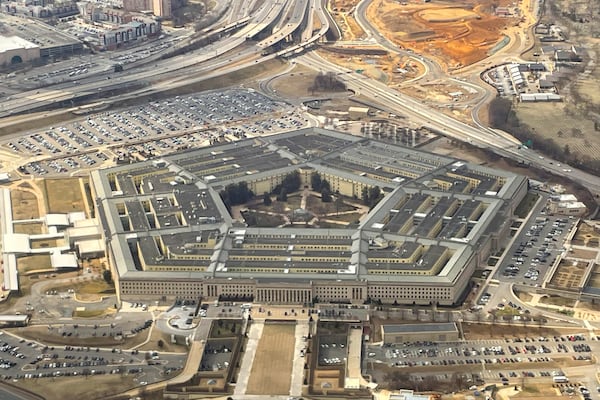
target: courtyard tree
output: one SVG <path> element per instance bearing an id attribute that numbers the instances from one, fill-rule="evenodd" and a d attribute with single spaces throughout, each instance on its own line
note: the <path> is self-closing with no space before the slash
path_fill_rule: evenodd
<path id="1" fill-rule="evenodd" d="M 320 174 L 316 171 L 311 174 L 311 186 L 313 191 L 319 192 L 321 191 L 322 179 Z"/>
<path id="2" fill-rule="evenodd" d="M 281 188 L 277 197 L 277 201 L 280 202 L 286 202 L 287 200 L 287 191 L 285 187 L 281 187 Z"/>
<path id="3" fill-rule="evenodd" d="M 268 192 L 264 192 L 263 197 L 263 204 L 266 206 L 270 206 L 272 204 L 272 200 L 270 194 Z"/>
<path id="4" fill-rule="evenodd" d="M 362 190 L 362 197 L 363 203 L 370 208 L 373 208 L 384 196 L 384 195 L 379 186 L 369 187 L 371 188 L 364 187 Z"/>
<path id="5" fill-rule="evenodd" d="M 253 196 L 254 198 L 254 194 L 249 188 L 247 182 L 242 181 L 236 184 L 230 184 L 225 187 L 226 188 L 219 193 L 225 205 L 229 208 L 232 206 L 237 205 L 243 204 L 249 201 Z"/>
<path id="6" fill-rule="evenodd" d="M 322 202 L 328 203 L 332 201 L 332 197 L 330 192 L 328 189 L 324 188 L 321 191 L 321 198 Z"/>
<path id="7" fill-rule="evenodd" d="M 286 193 L 292 193 L 298 191 L 301 185 L 301 177 L 299 171 L 294 171 L 289 173 L 283 178 L 282 183 L 278 185 L 274 188 L 273 193 L 280 194 L 282 189 L 285 189 Z"/>
<path id="8" fill-rule="evenodd" d="M 103 278 L 108 284 L 112 284 L 113 282 L 111 271 L 107 269 L 103 271 Z"/>

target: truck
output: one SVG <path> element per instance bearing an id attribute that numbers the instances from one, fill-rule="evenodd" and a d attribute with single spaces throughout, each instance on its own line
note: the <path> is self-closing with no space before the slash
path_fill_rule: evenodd
<path id="1" fill-rule="evenodd" d="M 569 380 L 566 376 L 562 375 L 558 375 L 553 377 L 553 382 L 556 383 L 568 383 L 569 381 Z"/>

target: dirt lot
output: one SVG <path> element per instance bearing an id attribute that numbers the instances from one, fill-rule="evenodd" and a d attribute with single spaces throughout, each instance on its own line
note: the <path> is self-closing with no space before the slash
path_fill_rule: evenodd
<path id="1" fill-rule="evenodd" d="M 91 378 L 85 377 L 63 377 L 59 379 L 45 378 L 39 379 L 21 380 L 15 384 L 23 388 L 43 396 L 47 400 L 62 400 L 66 398 L 75 399 L 101 399 L 124 391 L 128 389 L 136 387 L 138 384 L 133 381 L 134 376 L 118 375 L 98 375 Z"/>
<path id="2" fill-rule="evenodd" d="M 78 211 L 85 211 L 85 205 L 82 190 L 82 181 L 78 178 L 66 178 L 62 179 L 47 179 L 43 181 L 43 185 L 41 186 L 45 194 L 48 213 L 66 213 Z"/>
<path id="3" fill-rule="evenodd" d="M 41 215 L 38 206 L 38 199 L 30 184 L 25 182 L 18 186 L 11 189 L 12 218 L 15 220 L 37 218 Z"/>
<path id="4" fill-rule="evenodd" d="M 342 31 L 342 36 L 341 40 L 350 40 L 350 41 L 362 39 L 364 36 L 364 32 L 360 26 L 356 21 L 351 11 L 357 2 L 356 0 L 330 0 L 330 9 L 331 9 L 333 18 Z"/>
<path id="5" fill-rule="evenodd" d="M 391 87 L 398 87 L 407 81 L 423 74 L 423 65 L 410 57 L 388 54 L 390 55 L 365 55 L 353 56 L 325 51 L 319 51 L 320 56 L 336 64 L 343 65 L 348 68 L 358 71 L 371 78 L 385 83 Z"/>
<path id="6" fill-rule="evenodd" d="M 390 39 L 399 45 L 436 58 L 441 65 L 451 68 L 469 65 L 486 57 L 490 51 L 503 37 L 503 30 L 517 22 L 518 18 L 503 18 L 493 15 L 494 8 L 500 6 L 511 6 L 511 2 L 507 0 L 495 1 L 486 0 L 476 3 L 466 1 L 460 2 L 430 2 L 379 0 L 371 3 L 367 12 L 369 19 Z"/>
<path id="7" fill-rule="evenodd" d="M 50 257 L 50 255 L 46 254 L 41 254 L 39 255 L 34 255 L 19 257 L 17 259 L 17 269 L 20 274 L 25 275 L 30 272 L 34 271 L 45 270 L 50 270 L 52 267 Z"/>
<path id="8" fill-rule="evenodd" d="M 34 223 L 29 223 L 17 224 L 13 225 L 14 232 L 17 233 L 27 234 L 32 235 L 46 233 L 44 227 L 45 226 L 41 223 L 33 222 Z"/>
<path id="9" fill-rule="evenodd" d="M 270 395 L 284 395 L 289 394 L 291 379 L 293 351 L 295 340 L 295 325 L 291 324 L 265 324 L 262 335 L 256 353 L 247 387 L 247 394 Z"/>

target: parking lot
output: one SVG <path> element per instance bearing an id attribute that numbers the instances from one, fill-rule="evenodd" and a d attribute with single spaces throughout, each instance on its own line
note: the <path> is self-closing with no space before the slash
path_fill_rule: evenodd
<path id="1" fill-rule="evenodd" d="M 592 359 L 592 344 L 599 339 L 594 336 L 591 344 L 588 336 L 580 334 L 548 337 L 513 338 L 501 340 L 491 340 L 440 343 L 436 342 L 409 342 L 398 344 L 370 345 L 367 349 L 367 362 L 382 362 L 398 368 L 442 366 L 458 366 L 456 370 L 477 371 L 479 378 L 487 382 L 504 381 L 503 377 L 507 377 L 506 382 L 511 378 L 532 377 L 550 377 L 557 372 L 556 367 L 552 367 L 555 358 L 570 358 L 575 362 L 580 361 L 582 365 Z M 448 379 L 453 373 L 435 373 L 424 371 L 410 373 L 416 377 L 439 375 L 439 380 Z"/>
<path id="2" fill-rule="evenodd" d="M 330 335 L 325 337 L 320 337 L 319 342 L 319 348 L 318 361 L 320 366 L 329 365 L 339 365 L 347 361 L 347 336 L 343 335 Z"/>
<path id="3" fill-rule="evenodd" d="M 196 147 L 212 145 L 219 142 L 237 140 L 249 137 L 302 128 L 307 125 L 308 120 L 287 105 L 273 100 L 252 90 L 231 89 L 218 92 L 207 92 L 186 96 L 179 96 L 119 111 L 98 113 L 62 126 L 51 126 L 41 131 L 9 141 L 6 145 L 10 150 L 27 158 L 32 156 L 45 156 L 44 160 L 23 164 L 18 171 L 26 175 L 62 174 L 88 168 L 95 168 L 107 161 L 130 158 L 143 159 Z"/>
<path id="4" fill-rule="evenodd" d="M 573 228 L 575 220 L 567 217 L 542 215 L 538 217 L 533 218 L 522 227 L 512 246 L 507 250 L 507 254 L 504 258 L 494 277 L 501 281 L 512 281 L 531 286 L 538 286 L 546 277 L 548 271 L 560 253 L 564 250 L 562 244 L 567 233 Z M 486 304 L 485 299 L 480 299 L 479 304 Z"/>
<path id="5" fill-rule="evenodd" d="M 45 378 L 56 379 L 65 376 L 78 376 L 112 374 L 134 375 L 138 382 L 154 382 L 165 379 L 168 375 L 174 374 L 182 368 L 185 361 L 185 354 L 163 354 L 155 353 L 148 355 L 144 352 L 133 350 L 125 350 L 114 348 L 63 346 L 49 346 L 19 338 L 10 334 L 0 331 L 0 378 L 14 381 L 22 379 Z"/>

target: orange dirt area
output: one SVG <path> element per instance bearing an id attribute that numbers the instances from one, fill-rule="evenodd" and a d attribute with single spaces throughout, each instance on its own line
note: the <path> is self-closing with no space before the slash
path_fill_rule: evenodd
<path id="1" fill-rule="evenodd" d="M 494 8 L 510 6 L 511 2 L 507 0 L 483 0 L 479 3 L 469 2 L 449 3 L 413 1 L 378 0 L 371 3 L 367 11 L 367 16 L 378 28 L 381 32 L 398 45 L 435 58 L 448 69 L 458 68 L 484 59 L 503 38 L 503 30 L 517 23 L 519 19 L 494 16 Z"/>

